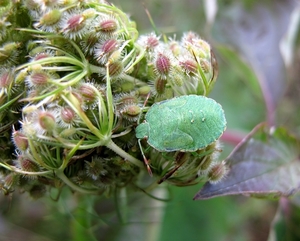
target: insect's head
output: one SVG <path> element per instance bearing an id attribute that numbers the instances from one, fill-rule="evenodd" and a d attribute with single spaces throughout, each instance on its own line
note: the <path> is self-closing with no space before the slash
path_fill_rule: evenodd
<path id="1" fill-rule="evenodd" d="M 136 133 L 136 138 L 138 139 L 142 139 L 148 137 L 149 135 L 149 123 L 145 122 L 144 122 L 140 124 L 136 127 L 135 131 Z"/>

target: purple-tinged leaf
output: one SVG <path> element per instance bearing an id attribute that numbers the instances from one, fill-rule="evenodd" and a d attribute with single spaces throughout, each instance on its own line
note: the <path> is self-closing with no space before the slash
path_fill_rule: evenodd
<path id="1" fill-rule="evenodd" d="M 226 178 L 217 184 L 206 183 L 200 191 L 195 195 L 194 200 L 208 199 L 219 196 L 242 194 L 246 195 L 270 198 L 274 198 L 282 196 L 289 196 L 298 191 L 300 186 L 300 141 L 291 135 L 283 128 L 268 128 L 264 123 L 256 127 L 232 152 L 229 157 L 225 160 L 229 167 L 229 171 Z"/>

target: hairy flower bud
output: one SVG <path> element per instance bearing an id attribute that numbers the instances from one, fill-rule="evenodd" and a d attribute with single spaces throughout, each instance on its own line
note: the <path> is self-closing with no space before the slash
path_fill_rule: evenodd
<path id="1" fill-rule="evenodd" d="M 166 76 L 170 73 L 171 69 L 171 62 L 170 58 L 166 55 L 161 53 L 158 53 L 158 54 L 155 61 L 155 71 L 159 77 L 166 78 Z"/>
<path id="2" fill-rule="evenodd" d="M 47 84 L 51 79 L 49 75 L 45 72 L 41 71 L 35 71 L 29 76 L 28 77 L 28 81 L 29 85 L 36 86 L 43 86 Z"/>
<path id="3" fill-rule="evenodd" d="M 28 138 L 20 131 L 13 131 L 12 138 L 13 136 L 13 141 L 15 145 L 19 150 L 24 151 L 28 148 Z"/>
<path id="4" fill-rule="evenodd" d="M 111 34 L 115 32 L 118 28 L 118 24 L 116 20 L 112 17 L 99 17 L 97 20 L 96 31 L 99 31 L 104 34 Z"/>
<path id="5" fill-rule="evenodd" d="M 40 168 L 39 167 L 36 163 L 30 160 L 29 159 L 22 156 L 19 156 L 18 160 L 19 160 L 22 171 L 23 170 L 27 172 L 38 172 Z M 33 175 L 32 177 L 34 177 Z"/>
<path id="6" fill-rule="evenodd" d="M 56 125 L 56 121 L 54 115 L 52 113 L 45 111 L 40 111 L 38 117 L 38 122 L 41 127 L 42 128 L 48 132 L 52 132 L 55 129 Z"/>
<path id="7" fill-rule="evenodd" d="M 133 104 L 129 105 L 126 105 L 121 111 L 122 116 L 126 119 L 130 121 L 137 121 L 138 118 L 141 112 L 141 108 L 137 105 Z"/>
<path id="8" fill-rule="evenodd" d="M 96 44 L 95 49 L 95 57 L 97 60 L 98 61 L 103 64 L 107 64 L 106 63 L 111 54 L 117 50 L 119 46 L 119 42 L 115 39 L 110 39 L 103 42 Z"/>
<path id="9" fill-rule="evenodd" d="M 60 114 L 61 116 L 62 121 L 66 123 L 66 124 L 70 124 L 73 123 L 76 116 L 74 111 L 69 107 L 63 107 L 61 110 Z"/>
<path id="10" fill-rule="evenodd" d="M 223 160 L 222 162 L 213 164 L 210 169 L 208 175 L 207 174 L 209 182 L 213 184 L 218 182 L 222 180 L 226 175 L 228 171 L 227 166 L 226 168 L 226 164 Z"/>
<path id="11" fill-rule="evenodd" d="M 58 27 L 59 21 L 61 20 L 62 12 L 58 9 L 53 9 L 43 14 L 37 23 L 34 25 L 35 27 L 48 32 L 56 32 Z"/>
<path id="12" fill-rule="evenodd" d="M 79 88 L 79 93 L 83 98 L 87 105 L 88 104 L 92 104 L 96 101 L 97 97 L 97 94 L 94 89 L 91 85 L 92 84 L 85 83 L 83 84 L 81 84 Z"/>
<path id="13" fill-rule="evenodd" d="M 166 79 L 159 77 L 155 79 L 154 84 L 155 91 L 156 91 L 158 95 L 160 95 L 164 94 L 167 81 L 166 80 Z"/>
<path id="14" fill-rule="evenodd" d="M 116 61 L 114 62 L 109 64 L 108 66 L 109 72 L 109 76 L 113 78 L 115 78 L 122 74 L 124 67 L 122 61 Z"/>
<path id="15" fill-rule="evenodd" d="M 180 61 L 179 60 L 179 65 L 184 69 L 187 74 L 196 74 L 197 72 L 198 65 L 196 61 L 192 59 L 188 58 L 189 59 L 184 59 Z"/>
<path id="16" fill-rule="evenodd" d="M 13 71 L 12 69 L 8 70 L 9 69 L 4 69 L 1 71 L 0 69 L 0 91 L 2 88 L 8 90 L 12 85 L 14 80 Z"/>

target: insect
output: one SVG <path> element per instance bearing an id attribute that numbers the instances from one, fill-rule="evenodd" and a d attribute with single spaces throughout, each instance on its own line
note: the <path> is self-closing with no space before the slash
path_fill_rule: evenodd
<path id="1" fill-rule="evenodd" d="M 175 151 L 188 152 L 193 152 L 206 147 L 220 138 L 226 128 L 226 121 L 224 112 L 221 105 L 214 100 L 205 96 L 191 95 L 185 95 L 153 104 L 146 114 L 144 122 L 138 125 L 135 130 L 136 134 L 141 150 L 142 150 L 140 143 L 141 139 L 146 139 L 148 144 L 160 152 L 171 152 Z M 151 171 L 148 161 L 142 152 L 144 160 L 149 172 Z"/>

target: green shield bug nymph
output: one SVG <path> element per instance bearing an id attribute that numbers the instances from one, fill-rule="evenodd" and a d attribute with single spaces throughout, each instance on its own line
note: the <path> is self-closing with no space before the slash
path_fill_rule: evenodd
<path id="1" fill-rule="evenodd" d="M 153 104 L 146 114 L 144 122 L 140 124 L 136 127 L 136 137 L 139 141 L 144 138 L 150 146 L 161 152 L 171 152 L 175 151 L 188 152 L 193 152 L 206 147 L 220 138 L 226 128 L 226 120 L 222 106 L 212 99 L 204 96 L 192 95 L 185 95 Z M 145 162 L 149 171 L 150 168 L 147 159 L 144 157 Z"/>

